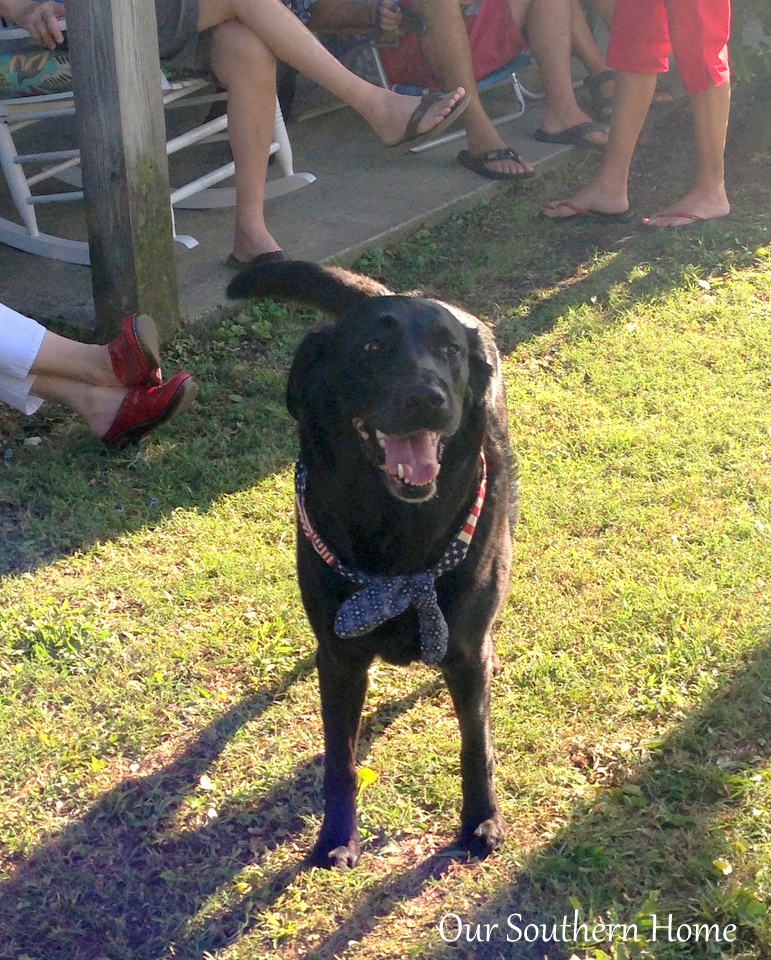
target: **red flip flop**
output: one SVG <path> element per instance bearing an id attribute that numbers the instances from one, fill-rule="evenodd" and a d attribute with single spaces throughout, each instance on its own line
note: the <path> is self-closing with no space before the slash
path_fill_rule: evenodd
<path id="1" fill-rule="evenodd" d="M 708 222 L 708 218 L 703 218 L 697 215 L 684 212 L 673 212 L 666 214 L 659 213 L 650 218 L 642 218 L 641 221 L 644 226 L 654 229 L 677 229 L 683 227 L 691 226 L 697 223 L 703 223 Z M 660 216 L 683 219 L 688 221 L 687 223 L 666 225 L 654 224 L 650 222 Z"/>
<path id="2" fill-rule="evenodd" d="M 606 223 L 628 223 L 634 216 L 630 208 L 620 213 L 609 213 L 598 211 L 589 210 L 581 207 L 568 200 L 563 200 L 548 208 L 543 208 L 542 213 L 550 219 L 555 221 L 570 220 L 580 217 Z M 566 217 L 550 217 L 546 212 L 547 209 L 557 210 L 561 206 L 573 211 L 573 215 Z"/>

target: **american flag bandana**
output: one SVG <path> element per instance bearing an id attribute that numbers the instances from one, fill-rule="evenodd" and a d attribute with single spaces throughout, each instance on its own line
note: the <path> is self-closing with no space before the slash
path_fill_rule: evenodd
<path id="1" fill-rule="evenodd" d="M 342 563 L 315 530 L 306 509 L 306 471 L 299 458 L 295 468 L 296 516 L 306 537 L 323 561 L 344 578 L 364 588 L 342 603 L 335 620 L 335 633 L 342 638 L 358 637 L 370 633 L 377 627 L 413 606 L 418 611 L 422 660 L 428 664 L 438 664 L 446 654 L 449 635 L 448 626 L 438 603 L 435 586 L 436 578 L 456 567 L 466 556 L 485 500 L 487 476 L 484 452 L 480 453 L 481 474 L 476 499 L 464 524 L 439 561 L 425 572 L 408 575 L 374 575 L 353 569 Z"/>

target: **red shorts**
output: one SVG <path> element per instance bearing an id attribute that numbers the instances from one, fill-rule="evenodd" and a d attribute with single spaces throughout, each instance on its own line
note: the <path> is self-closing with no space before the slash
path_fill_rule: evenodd
<path id="1" fill-rule="evenodd" d="M 607 62 L 608 66 L 628 73 L 651 74 L 667 72 L 669 55 L 674 51 L 678 68 L 686 93 L 696 93 L 706 90 L 710 82 L 718 87 L 730 79 L 728 44 L 730 30 L 731 8 L 730 0 L 617 0 L 611 25 Z"/>
<path id="2" fill-rule="evenodd" d="M 507 0 L 484 0 L 477 15 L 463 18 L 468 34 L 475 80 L 478 82 L 493 72 L 505 66 L 526 48 L 525 41 L 513 22 Z M 380 52 L 386 74 L 390 83 L 436 90 L 441 89 L 440 79 L 432 73 L 421 51 L 421 35 L 416 32 L 400 36 L 398 48 L 381 48 Z M 402 4 L 409 7 L 409 0 Z"/>

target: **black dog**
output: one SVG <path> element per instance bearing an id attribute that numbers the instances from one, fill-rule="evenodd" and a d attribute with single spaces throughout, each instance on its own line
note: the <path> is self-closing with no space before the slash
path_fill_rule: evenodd
<path id="1" fill-rule="evenodd" d="M 442 669 L 460 722 L 463 801 L 459 844 L 482 858 L 499 846 L 506 830 L 496 799 L 489 708 L 491 674 L 497 662 L 490 631 L 508 588 L 516 488 L 499 358 L 491 333 L 471 315 L 434 300 L 395 295 L 372 280 L 339 269 L 288 261 L 252 267 L 233 279 L 228 290 L 229 297 L 278 297 L 317 307 L 337 318 L 305 336 L 293 361 L 287 389 L 287 408 L 299 424 L 297 569 L 304 605 L 318 641 L 317 658 L 325 739 L 325 820 L 310 859 L 318 866 L 355 866 L 361 854 L 356 815 L 356 743 L 369 666 L 376 656 L 398 665 L 421 659 Z"/>

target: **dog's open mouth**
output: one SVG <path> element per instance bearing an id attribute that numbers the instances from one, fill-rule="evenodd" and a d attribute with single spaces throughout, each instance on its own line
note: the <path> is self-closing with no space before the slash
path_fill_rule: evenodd
<path id="1" fill-rule="evenodd" d="M 426 429 L 405 435 L 389 435 L 367 425 L 362 419 L 354 419 L 354 426 L 370 452 L 400 493 L 407 494 L 410 498 L 431 495 L 434 491 L 433 485 L 440 471 L 443 444 L 440 433 Z"/>

